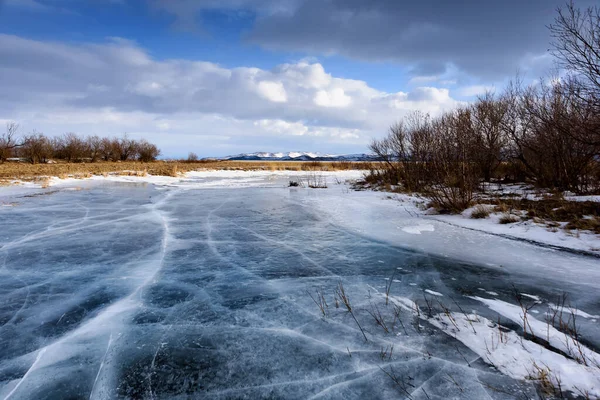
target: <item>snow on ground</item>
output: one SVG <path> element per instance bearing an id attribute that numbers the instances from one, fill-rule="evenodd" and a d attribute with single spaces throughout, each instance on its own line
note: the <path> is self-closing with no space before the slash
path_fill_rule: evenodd
<path id="1" fill-rule="evenodd" d="M 492 213 L 488 218 L 480 219 L 472 219 L 471 214 L 475 208 L 470 208 L 458 215 L 435 215 L 434 219 L 466 228 L 499 235 L 537 242 L 543 244 L 597 253 L 600 254 L 600 240 L 599 236 L 590 232 L 582 231 L 573 231 L 570 233 L 560 229 L 551 229 L 542 224 L 538 224 L 531 220 L 523 221 L 507 224 L 499 224 L 502 213 Z"/>
<path id="2" fill-rule="evenodd" d="M 185 189 L 193 189 L 251 187 L 287 187 L 290 179 L 305 182 L 313 176 L 323 176 L 329 186 L 349 180 L 355 180 L 363 177 L 364 171 L 351 170 L 345 171 L 320 171 L 316 172 L 306 171 L 278 171 L 256 170 L 252 171 L 234 170 L 202 170 L 188 172 L 178 177 L 148 175 L 144 176 L 110 175 L 106 176 L 93 176 L 88 180 L 103 182 L 101 181 L 131 183 L 147 183 L 162 186 L 178 187 Z M 64 179 L 56 178 L 51 178 L 50 186 L 62 186 L 74 184 L 82 180 L 71 178 Z"/>
<path id="3" fill-rule="evenodd" d="M 417 304 L 410 299 L 398 296 L 390 296 L 391 302 L 416 316 L 427 321 L 440 330 L 458 340 L 487 362 L 497 368 L 503 373 L 516 379 L 525 380 L 538 380 L 544 377 L 554 386 L 570 392 L 577 396 L 587 394 L 588 398 L 600 398 L 600 355 L 592 351 L 575 340 L 550 326 L 531 317 L 525 319 L 528 325 L 528 331 L 538 338 L 547 339 L 552 346 L 565 352 L 570 359 L 537 343 L 522 337 L 495 322 L 478 315 L 454 312 L 448 312 L 427 317 L 425 312 L 419 309 Z M 501 301 L 472 297 L 487 305 L 502 316 L 522 325 L 524 320 L 523 313 L 519 307 Z M 585 354 L 587 363 L 577 362 L 580 354 Z"/>
<path id="4" fill-rule="evenodd" d="M 546 341 L 554 348 L 563 352 L 573 359 L 579 359 L 585 364 L 596 366 L 600 366 L 600 356 L 586 347 L 570 336 L 563 333 L 558 330 L 546 321 L 541 321 L 530 316 L 524 308 L 496 299 L 487 299 L 475 296 L 469 297 L 484 304 L 492 310 L 519 325 L 524 326 L 528 333 L 533 335 Z M 559 324 L 558 318 L 562 318 L 563 323 L 570 323 L 573 314 L 577 315 L 577 311 L 566 307 L 559 309 L 556 306 L 557 315 L 554 321 L 556 325 Z M 548 315 L 548 318 L 552 319 L 552 315 Z M 600 374 L 600 369 L 596 371 Z M 600 394 L 600 386 L 598 388 Z"/>
<path id="5" fill-rule="evenodd" d="M 449 216 L 452 222 L 439 215 L 427 215 L 422 209 L 427 200 L 412 196 L 369 191 L 345 191 L 336 186 L 324 191 L 309 191 L 304 201 L 337 224 L 366 236 L 394 245 L 415 249 L 440 257 L 463 260 L 501 271 L 523 273 L 540 278 L 551 276 L 569 283 L 600 289 L 600 270 L 597 257 L 585 257 L 551 248 L 545 248 L 523 241 L 519 236 L 501 236 L 486 234 L 487 231 L 495 234 L 496 224 L 480 225 L 481 230 L 464 229 L 456 220 L 462 221 L 460 216 Z M 435 229 L 427 231 L 420 230 L 420 236 L 405 231 L 407 227 L 410 232 L 415 227 L 424 224 L 431 225 Z M 576 249 L 589 249 L 580 239 L 572 238 L 565 245 L 571 245 Z M 540 242 L 544 239 L 551 243 L 553 233 L 544 231 L 546 235 L 537 238 Z M 596 247 L 600 245 L 600 239 L 594 238 Z"/>

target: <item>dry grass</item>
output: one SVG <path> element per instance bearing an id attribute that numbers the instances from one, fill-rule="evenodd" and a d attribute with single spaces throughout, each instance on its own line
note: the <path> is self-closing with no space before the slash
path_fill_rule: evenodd
<path id="1" fill-rule="evenodd" d="M 520 218 L 515 215 L 511 214 L 505 214 L 500 217 L 499 222 L 501 224 L 508 224 L 515 223 L 520 221 Z"/>
<path id="2" fill-rule="evenodd" d="M 545 223 L 552 228 L 557 228 L 560 226 L 557 222 L 567 223 L 563 229 L 570 230 L 585 230 L 600 234 L 600 203 L 589 201 L 568 201 L 559 196 L 555 196 L 542 199 L 533 200 L 525 199 L 503 200 L 498 202 L 495 208 L 495 212 L 501 212 L 509 214 L 514 210 L 519 210 L 524 212 L 523 219 L 533 220 L 537 222 Z"/>
<path id="3" fill-rule="evenodd" d="M 143 176 L 147 174 L 165 176 L 175 176 L 189 171 L 207 169 L 230 170 L 259 170 L 282 171 L 332 171 L 354 169 L 368 169 L 368 163 L 360 162 L 312 162 L 290 161 L 199 161 L 195 162 L 179 161 L 158 161 L 145 163 L 132 161 L 126 162 L 67 163 L 45 164 L 30 164 L 14 162 L 8 162 L 0 165 L 0 179 L 4 182 L 10 179 L 32 180 L 36 177 L 44 176 L 49 177 L 82 177 L 94 175 L 122 174 L 136 176 Z"/>
<path id="4" fill-rule="evenodd" d="M 490 211 L 488 207 L 481 205 L 477 205 L 472 212 L 470 218 L 475 219 L 483 219 L 488 217 L 490 213 Z"/>

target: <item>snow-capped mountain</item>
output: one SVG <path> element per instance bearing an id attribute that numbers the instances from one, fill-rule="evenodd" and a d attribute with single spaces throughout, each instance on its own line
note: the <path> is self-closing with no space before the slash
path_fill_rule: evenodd
<path id="1" fill-rule="evenodd" d="M 338 161 L 342 160 L 347 161 L 377 161 L 378 159 L 375 155 L 369 154 L 357 154 L 339 155 L 308 152 L 278 152 L 274 153 L 268 152 L 257 152 L 255 153 L 247 153 L 224 157 L 225 160 L 252 160 L 275 161 Z"/>

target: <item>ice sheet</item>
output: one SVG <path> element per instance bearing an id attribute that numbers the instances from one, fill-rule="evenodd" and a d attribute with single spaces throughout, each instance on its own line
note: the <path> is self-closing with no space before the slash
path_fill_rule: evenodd
<path id="1" fill-rule="evenodd" d="M 498 315 L 481 297 L 486 291 L 503 304 L 515 305 L 514 288 L 541 299 L 534 309 L 545 313 L 563 290 L 569 293 L 571 302 L 588 315 L 599 315 L 596 260 L 452 228 L 414 215 L 408 205 L 382 199 L 382 194 L 350 192 L 341 175 L 329 174 L 329 190 L 286 188 L 290 174 L 265 172 L 259 182 L 256 175 L 205 176 L 150 182 L 127 178 L 61 182 L 47 189 L 3 194 L 14 206 L 0 208 L 0 344 L 0 398 L 169 398 L 174 397 L 241 398 L 484 398 L 503 399 L 536 395 L 533 383 L 492 368 L 476 350 L 405 308 L 396 315 L 392 302 L 386 305 L 385 292 L 423 310 L 443 304 L 457 313 L 455 304 L 492 322 Z M 590 318 L 581 318 L 581 335 L 591 352 L 598 348 L 598 327 Z M 354 317 L 335 296 L 341 281 L 350 300 Z M 414 236 L 401 228 L 429 224 L 435 228 Z M 559 264 L 568 262 L 570 274 L 560 274 Z M 374 318 L 379 312 L 384 319 L 387 331 Z M 323 295 L 323 313 L 318 305 L 319 293 Z M 519 326 L 506 324 L 519 336 Z"/>

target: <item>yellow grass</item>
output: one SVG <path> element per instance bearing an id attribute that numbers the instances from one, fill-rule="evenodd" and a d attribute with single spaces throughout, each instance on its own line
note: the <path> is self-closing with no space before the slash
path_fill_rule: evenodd
<path id="1" fill-rule="evenodd" d="M 328 171 L 358 169 L 369 169 L 369 163 L 361 162 L 314 162 L 292 161 L 206 161 L 192 162 L 170 161 L 157 161 L 148 163 L 129 161 L 125 162 L 68 163 L 44 164 L 30 164 L 18 162 L 7 162 L 0 165 L 0 182 L 6 182 L 10 179 L 34 180 L 40 177 L 54 177 L 65 178 L 70 177 L 83 178 L 95 175 L 107 176 L 113 174 L 135 176 L 155 175 L 166 176 L 177 176 L 182 173 L 197 170 L 258 170 L 279 171 L 283 170 L 292 171 L 308 171 L 315 170 Z"/>

